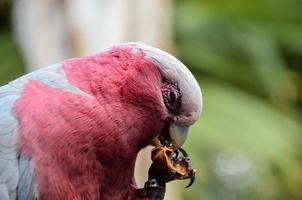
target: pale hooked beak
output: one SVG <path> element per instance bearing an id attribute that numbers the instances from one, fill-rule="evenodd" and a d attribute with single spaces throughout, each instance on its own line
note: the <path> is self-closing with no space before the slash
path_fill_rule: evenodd
<path id="1" fill-rule="evenodd" d="M 159 137 L 154 139 L 152 142 L 153 145 L 157 146 L 161 144 L 162 145 L 169 146 L 176 150 L 180 148 L 184 143 L 186 140 L 189 130 L 189 126 L 174 124 L 176 123 L 172 123 L 170 124 L 166 124 L 159 135 Z"/>
<path id="2" fill-rule="evenodd" d="M 186 140 L 188 134 L 189 128 L 188 126 L 183 126 L 174 124 L 170 124 L 169 131 L 170 139 L 170 143 L 173 148 L 174 149 L 178 149 L 183 145 Z"/>

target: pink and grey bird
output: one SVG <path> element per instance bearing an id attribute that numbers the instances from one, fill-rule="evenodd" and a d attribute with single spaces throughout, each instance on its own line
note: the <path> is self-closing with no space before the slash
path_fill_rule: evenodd
<path id="1" fill-rule="evenodd" d="M 202 97 L 200 89 L 195 79 L 188 69 L 178 60 L 169 54 L 160 50 L 141 43 L 127 43 L 113 47 L 109 50 L 81 58 L 71 59 L 58 64 L 40 69 L 19 78 L 0 88 L 0 200 L 52 199 L 88 200 L 105 199 L 134 199 L 136 188 L 134 177 L 134 168 L 137 155 L 140 150 L 148 145 L 158 142 L 158 138 L 168 142 L 175 149 L 180 148 L 186 139 L 189 127 L 198 119 L 202 108 Z"/>

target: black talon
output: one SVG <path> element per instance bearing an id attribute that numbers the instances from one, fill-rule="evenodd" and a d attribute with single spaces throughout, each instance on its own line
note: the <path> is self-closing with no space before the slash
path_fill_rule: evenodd
<path id="1" fill-rule="evenodd" d="M 191 176 L 190 183 L 184 188 L 188 188 L 194 183 L 195 179 L 195 176 L 193 176 L 192 178 Z"/>
<path id="2" fill-rule="evenodd" d="M 193 168 L 192 167 L 191 161 L 188 154 L 184 149 L 180 148 L 179 151 L 181 151 L 182 155 L 183 153 L 184 158 L 188 165 L 189 169 Z"/>
<path id="3" fill-rule="evenodd" d="M 189 157 L 188 153 L 183 149 L 181 147 L 179 150 L 183 155 L 185 157 Z"/>

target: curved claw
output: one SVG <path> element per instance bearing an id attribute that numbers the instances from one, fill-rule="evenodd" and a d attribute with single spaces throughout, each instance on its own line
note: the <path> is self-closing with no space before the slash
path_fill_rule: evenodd
<path id="1" fill-rule="evenodd" d="M 185 157 L 189 157 L 188 153 L 183 149 L 181 147 L 179 150 L 183 155 Z"/>
<path id="2" fill-rule="evenodd" d="M 194 183 L 195 179 L 195 176 L 192 176 L 190 180 L 190 183 L 184 188 L 188 188 Z"/>

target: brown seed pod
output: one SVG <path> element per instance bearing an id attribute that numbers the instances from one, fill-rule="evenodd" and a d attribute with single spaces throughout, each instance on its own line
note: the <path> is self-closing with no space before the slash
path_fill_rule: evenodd
<path id="1" fill-rule="evenodd" d="M 153 162 L 153 165 L 159 173 L 170 175 L 168 181 L 177 180 L 191 179 L 191 180 L 190 184 L 186 187 L 188 187 L 193 184 L 195 176 L 196 170 L 192 168 L 190 159 L 189 158 L 186 152 L 182 149 L 175 151 L 172 149 L 168 147 L 162 146 L 158 146 L 153 149 L 151 154 L 151 158 Z M 178 156 L 178 151 L 182 152 L 182 156 Z"/>

